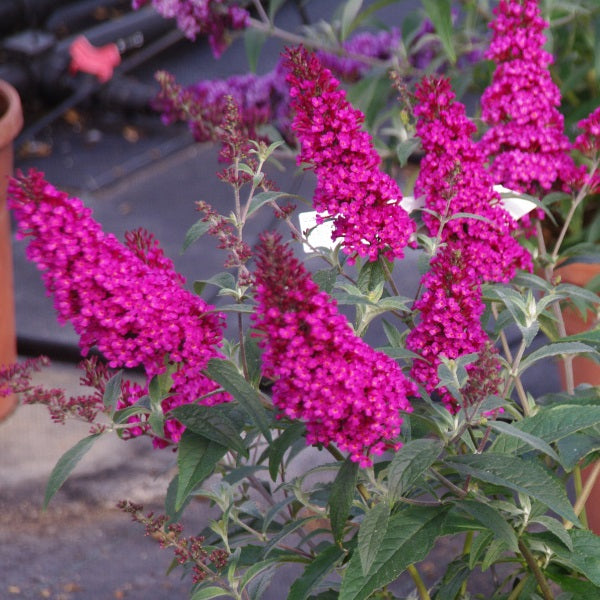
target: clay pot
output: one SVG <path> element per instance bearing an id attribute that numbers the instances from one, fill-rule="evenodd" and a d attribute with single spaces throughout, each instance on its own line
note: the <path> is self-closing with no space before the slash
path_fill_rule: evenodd
<path id="1" fill-rule="evenodd" d="M 21 130 L 23 125 L 22 107 L 18 93 L 10 84 L 0 80 L 0 365 L 7 365 L 16 362 L 16 342 L 13 269 L 11 242 L 10 219 L 6 201 L 8 178 L 12 174 L 13 164 L 13 141 Z M 13 411 L 17 403 L 17 398 L 13 395 L 8 396 L 0 396 L 0 421 Z"/>
<path id="2" fill-rule="evenodd" d="M 558 269 L 556 273 L 561 276 L 562 281 L 580 286 L 584 286 L 600 273 L 600 263 L 574 263 Z M 596 386 L 600 386 L 600 365 L 592 360 L 578 356 L 573 359 L 573 370 L 575 386 L 585 383 Z M 567 335 L 573 335 L 584 332 L 596 325 L 598 317 L 590 311 L 585 320 L 577 310 L 565 309 L 563 313 Z M 589 528 L 600 536 L 600 478 L 598 478 L 586 503 L 586 514 Z M 581 471 L 584 483 L 593 469 L 593 465 Z M 564 372 L 562 372 L 563 381 L 564 385 Z"/>

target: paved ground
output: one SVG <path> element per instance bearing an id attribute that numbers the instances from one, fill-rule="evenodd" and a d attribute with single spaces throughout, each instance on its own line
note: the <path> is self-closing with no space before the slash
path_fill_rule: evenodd
<path id="1" fill-rule="evenodd" d="M 23 406 L 0 426 L 0 598 L 103 599 L 159 600 L 185 597 L 190 584 L 179 581 L 177 575 L 164 576 L 172 556 L 144 537 L 140 529 L 113 507 L 124 496 L 160 510 L 162 495 L 173 468 L 173 454 L 154 451 L 143 442 L 103 442 L 87 456 L 45 514 L 40 509 L 46 478 L 59 456 L 86 433 L 73 424 L 63 427 L 52 424 L 43 409 Z M 193 144 L 185 128 L 165 129 L 154 116 L 106 108 L 93 101 L 77 107 L 76 120 L 59 119 L 41 132 L 39 139 L 53 143 L 49 157 L 19 157 L 16 167 L 25 169 L 34 166 L 45 171 L 50 182 L 83 198 L 106 229 L 120 236 L 126 230 L 143 225 L 155 233 L 179 270 L 192 282 L 220 270 L 222 257 L 209 237 L 182 256 L 179 251 L 186 230 L 196 219 L 193 202 L 204 198 L 223 208 L 229 200 L 228 189 L 213 178 L 217 167 L 214 147 Z M 18 336 L 23 353 L 45 352 L 70 361 L 76 354 L 76 338 L 69 327 L 59 327 L 35 267 L 25 260 L 23 243 L 14 244 Z M 153 71 L 168 66 L 183 83 L 245 71 L 246 63 L 239 43 L 217 64 L 209 57 L 207 48 L 182 42 L 135 72 L 136 77 L 150 84 Z M 79 376 L 72 363 L 58 360 L 44 376 L 48 385 L 75 389 Z M 207 506 L 196 504 L 187 516 L 191 531 L 206 522 Z M 290 578 L 282 576 L 268 597 L 277 600 L 285 597 Z M 295 189 L 309 196 L 313 184 L 309 176 L 301 176 L 291 182 Z M 248 227 L 251 240 L 260 229 L 274 224 L 268 213 Z M 276 47 L 269 45 L 260 68 L 266 69 L 277 55 Z M 413 287 L 418 277 L 413 261 L 405 276 L 406 286 Z M 551 390 L 557 382 L 544 376 L 542 385 Z M 424 568 L 433 578 L 437 566 L 430 562 Z M 438 559 L 442 562 L 448 549 L 441 546 Z M 291 11 L 286 17 L 292 24 L 298 20 Z"/>

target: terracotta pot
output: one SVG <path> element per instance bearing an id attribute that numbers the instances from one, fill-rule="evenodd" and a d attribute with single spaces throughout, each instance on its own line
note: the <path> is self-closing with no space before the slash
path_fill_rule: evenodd
<path id="1" fill-rule="evenodd" d="M 6 202 L 8 178 L 12 174 L 13 164 L 13 142 L 23 126 L 23 120 L 22 109 L 19 95 L 13 87 L 0 79 L 0 365 L 7 365 L 16 362 L 16 343 L 13 268 L 11 242 L 10 220 Z M 13 411 L 17 403 L 17 397 L 13 395 L 0 397 L 0 421 Z"/>
<path id="2" fill-rule="evenodd" d="M 559 269 L 555 272 L 560 275 L 563 282 L 583 286 L 590 282 L 596 276 L 600 275 L 600 264 L 594 263 L 573 263 Z M 574 386 L 585 383 L 600 387 L 600 364 L 586 358 L 577 356 L 573 361 Z M 563 313 L 567 335 L 572 335 L 583 332 L 597 325 L 598 315 L 590 311 L 585 320 L 577 310 L 566 309 Z M 586 512 L 589 528 L 600 536 L 600 478 L 598 478 L 586 503 Z M 594 465 L 582 470 L 582 478 L 585 483 Z M 561 368 L 561 374 L 564 388 L 564 372 Z"/>

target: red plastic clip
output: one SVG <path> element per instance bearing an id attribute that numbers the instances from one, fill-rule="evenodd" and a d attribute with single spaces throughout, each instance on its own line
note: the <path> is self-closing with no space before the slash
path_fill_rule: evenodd
<path id="1" fill-rule="evenodd" d="M 69 50 L 71 58 L 70 70 L 74 73 L 80 71 L 94 75 L 102 82 L 108 81 L 113 75 L 114 68 L 120 64 L 121 58 L 118 48 L 115 44 L 109 44 L 98 48 L 94 46 L 82 35 L 76 38 L 72 43 Z"/>

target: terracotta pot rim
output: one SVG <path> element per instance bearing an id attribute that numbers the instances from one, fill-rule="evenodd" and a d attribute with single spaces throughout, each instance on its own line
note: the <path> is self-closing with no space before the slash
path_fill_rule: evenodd
<path id="1" fill-rule="evenodd" d="M 3 114 L 0 114 L 0 149 L 11 144 L 23 127 L 23 118 L 21 102 L 19 95 L 14 87 L 4 80 L 0 80 L 0 99 L 4 99 L 6 103 L 6 109 Z M 0 104 L 0 111 L 2 106 Z"/>

